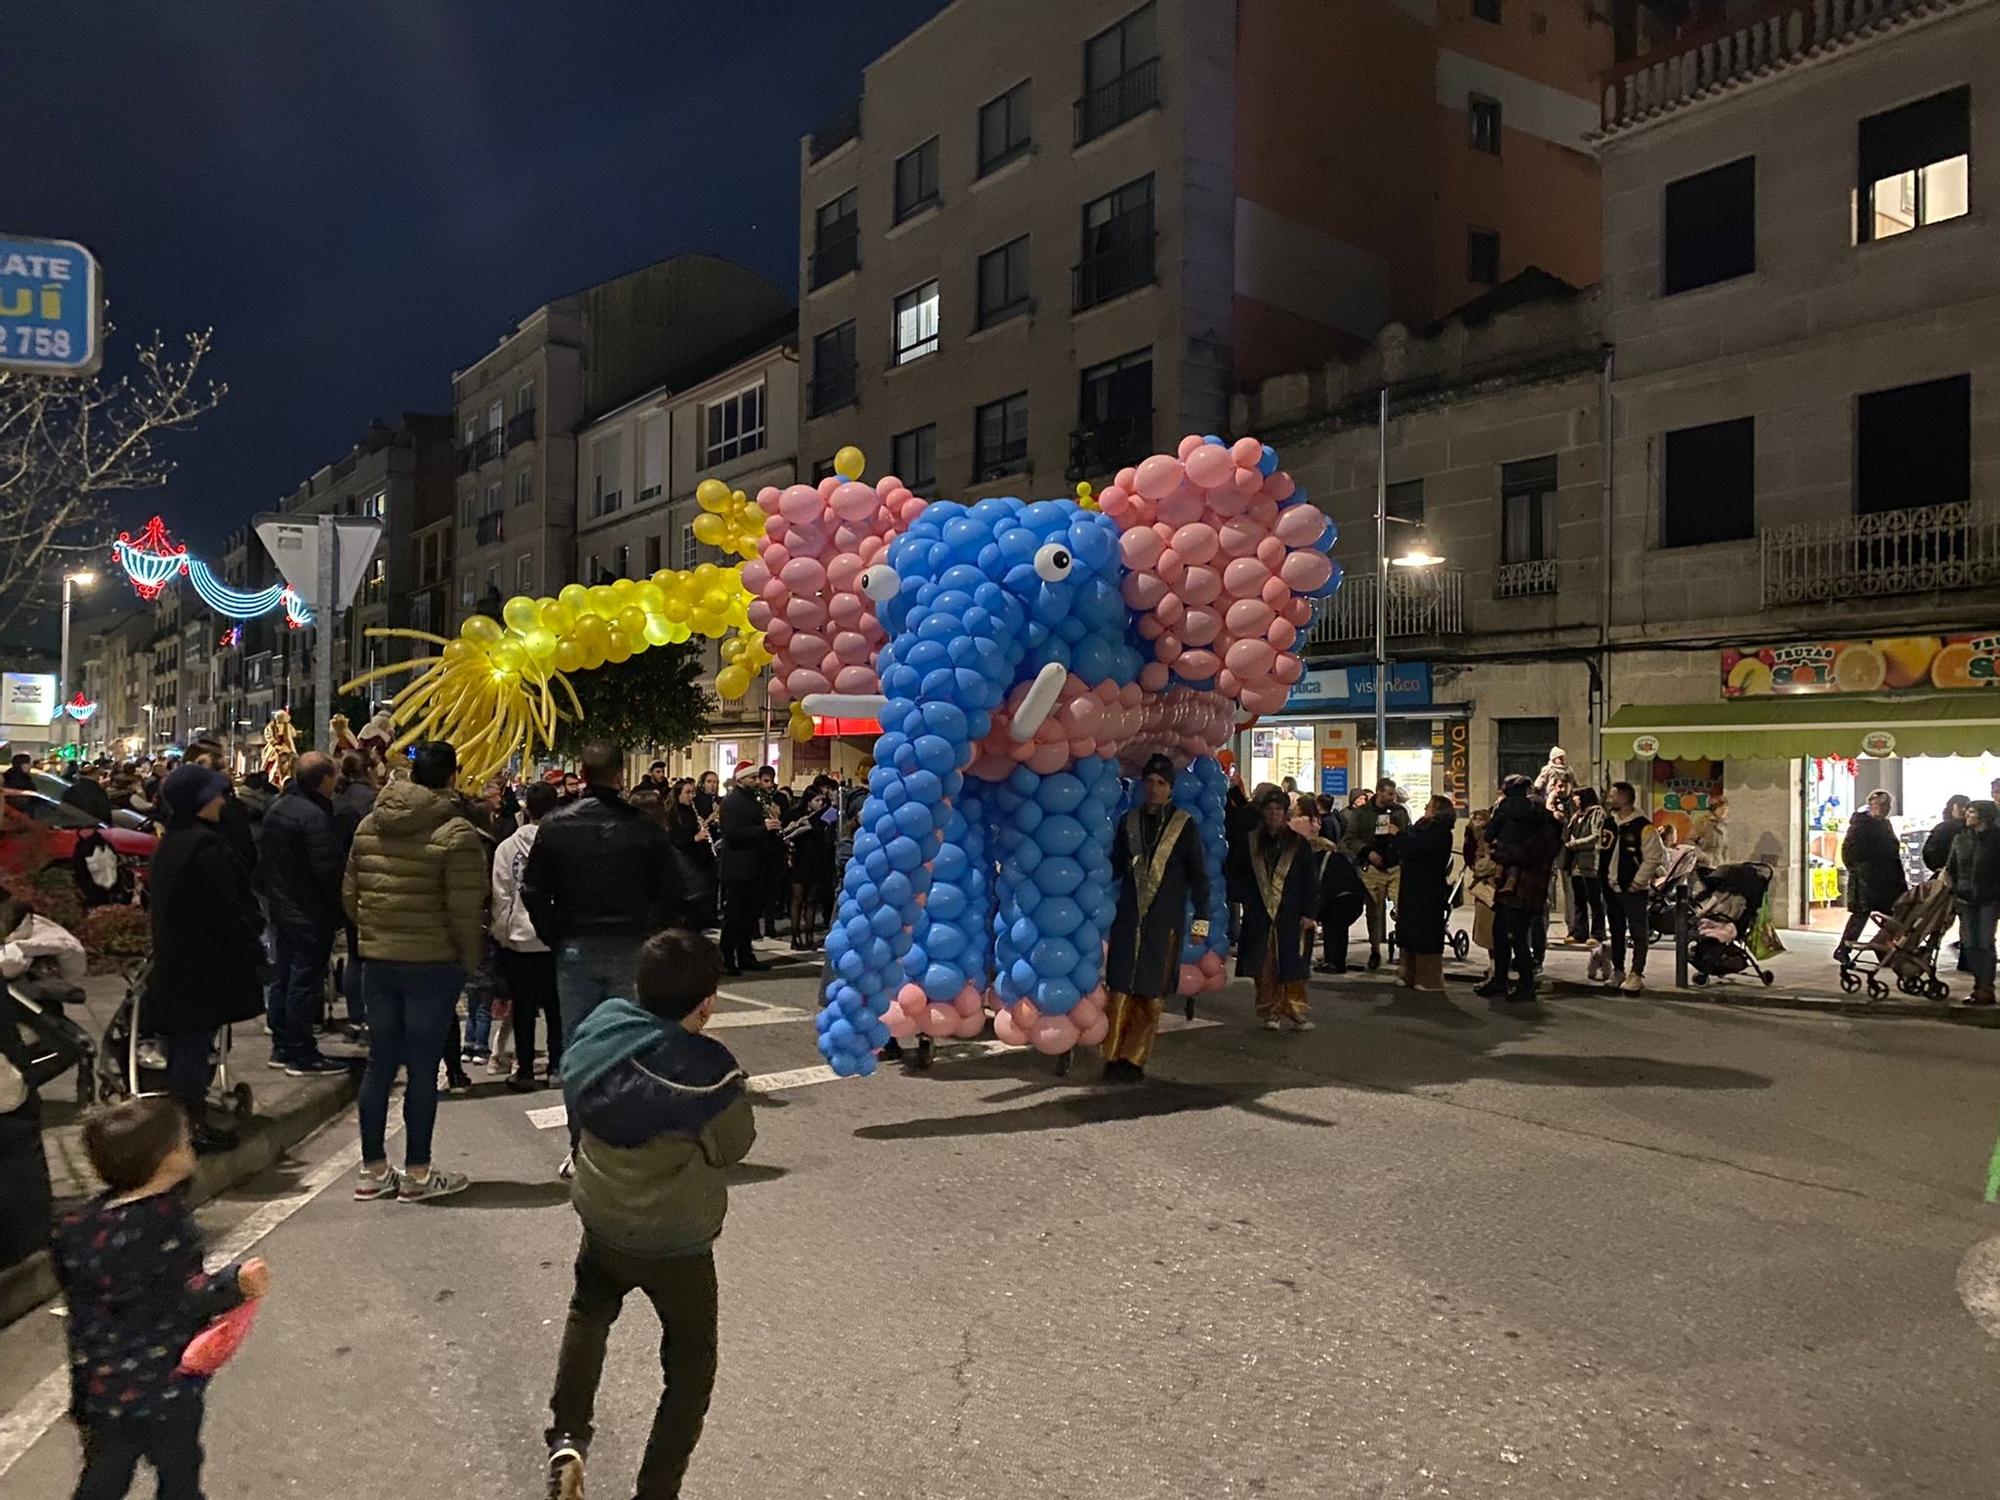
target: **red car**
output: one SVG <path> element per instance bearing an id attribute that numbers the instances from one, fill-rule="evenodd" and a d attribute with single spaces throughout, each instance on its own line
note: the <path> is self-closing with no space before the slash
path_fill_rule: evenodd
<path id="1" fill-rule="evenodd" d="M 36 792 L 5 790 L 4 813 L 0 813 L 0 878 L 30 876 L 35 872 L 13 868 L 19 861 L 11 856 L 9 834 L 36 826 L 48 837 L 50 861 L 66 861 L 74 857 L 79 833 L 97 831 L 117 856 L 121 866 L 143 883 L 158 840 L 155 836 L 112 825 L 101 825 L 81 810 Z"/>

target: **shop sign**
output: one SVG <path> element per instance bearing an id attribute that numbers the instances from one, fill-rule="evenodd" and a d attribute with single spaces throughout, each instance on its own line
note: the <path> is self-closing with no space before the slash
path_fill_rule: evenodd
<path id="1" fill-rule="evenodd" d="M 1725 762 L 1702 759 L 1666 760 L 1654 759 L 1651 769 L 1653 804 L 1652 820 L 1656 825 L 1672 828 L 1678 839 L 1684 842 L 1695 836 L 1702 822 L 1725 795 Z"/>
<path id="2" fill-rule="evenodd" d="M 1293 687 L 1284 706 L 1283 713 L 1373 713 L 1374 709 L 1374 667 L 1370 665 L 1323 668 L 1305 672 Z M 1429 707 L 1431 703 L 1431 670 L 1428 662 L 1398 662 L 1386 668 L 1387 707 L 1392 709 Z"/>
<path id="3" fill-rule="evenodd" d="M 0 674 L 0 725 L 19 727 L 47 727 L 60 713 L 56 674 L 9 673 Z"/>
<path id="4" fill-rule="evenodd" d="M 1894 755 L 1896 741 L 1893 733 L 1885 730 L 1868 731 L 1862 738 L 1861 745 L 1862 752 L 1869 757 L 1884 758 Z"/>
<path id="5" fill-rule="evenodd" d="M 1337 798 L 1346 798 L 1349 790 L 1349 750 L 1344 747 L 1327 747 L 1320 750 L 1320 793 Z"/>
<path id="6" fill-rule="evenodd" d="M 1807 642 L 1727 648 L 1721 655 L 1723 696 L 1729 698 L 1777 694 L 1870 694 L 1916 690 L 1962 690 L 1988 688 L 2000 683 L 2000 634 L 1963 634 Z"/>
<path id="7" fill-rule="evenodd" d="M 1656 736 L 1649 734 L 1640 734 L 1633 739 L 1633 754 L 1640 758 L 1651 759 L 1658 755 L 1660 743 Z"/>

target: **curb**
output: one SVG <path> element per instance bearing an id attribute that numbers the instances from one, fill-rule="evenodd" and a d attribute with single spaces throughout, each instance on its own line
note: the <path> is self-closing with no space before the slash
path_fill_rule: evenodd
<path id="1" fill-rule="evenodd" d="M 1760 986 L 1733 986 L 1725 981 L 1713 981 L 1702 987 L 1649 986 L 1637 998 L 1741 1008 L 1925 1020 L 1988 1028 L 2000 1026 L 2000 1008 L 1911 1000 L 1880 1000 L 1783 992 Z M 1614 993 L 1603 986 L 1569 980 L 1554 980 L 1554 994 L 1576 997 L 1602 997 Z"/>
<path id="2" fill-rule="evenodd" d="M 295 1145 L 341 1113 L 353 1099 L 358 1088 L 359 1074 L 351 1073 L 345 1078 L 308 1083 L 297 1099 L 297 1106 L 279 1115 L 252 1117 L 240 1146 L 230 1151 L 201 1159 L 190 1185 L 189 1207 L 197 1207 L 266 1170 Z M 59 1294 L 49 1254 L 44 1249 L 0 1271 L 0 1329 L 7 1326 Z"/>

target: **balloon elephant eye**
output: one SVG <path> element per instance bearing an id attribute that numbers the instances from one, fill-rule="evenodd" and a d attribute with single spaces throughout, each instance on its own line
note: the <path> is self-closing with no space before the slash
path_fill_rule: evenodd
<path id="1" fill-rule="evenodd" d="M 876 565 L 865 570 L 859 580 L 861 593 L 879 604 L 897 598 L 901 585 L 900 577 L 894 568 L 884 565 Z"/>
<path id="2" fill-rule="evenodd" d="M 1037 575 L 1046 582 L 1053 583 L 1060 582 L 1068 577 L 1073 567 L 1072 555 L 1067 547 L 1061 544 L 1051 543 L 1039 549 L 1034 556 L 1034 565 Z"/>

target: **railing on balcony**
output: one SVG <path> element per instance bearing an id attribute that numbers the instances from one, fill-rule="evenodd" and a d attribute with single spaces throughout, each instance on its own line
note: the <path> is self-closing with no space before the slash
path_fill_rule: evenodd
<path id="1" fill-rule="evenodd" d="M 859 136 L 861 123 L 861 100 L 857 98 L 824 124 L 811 132 L 808 149 L 810 162 L 817 163 L 840 146 Z"/>
<path id="2" fill-rule="evenodd" d="M 1151 283 L 1155 280 L 1155 237 L 1151 204 L 1119 216 L 1107 230 L 1100 248 L 1073 267 L 1073 310 L 1081 311 Z"/>
<path id="3" fill-rule="evenodd" d="M 507 445 L 503 431 L 496 428 L 481 433 L 470 443 L 458 450 L 458 473 L 465 474 L 488 462 L 498 460 L 503 454 Z"/>
<path id="4" fill-rule="evenodd" d="M 2000 516 L 1967 503 L 1948 503 L 1765 529 L 1761 535 L 1762 600 L 1769 607 L 1990 587 L 2000 583 Z"/>
<path id="5" fill-rule="evenodd" d="M 841 368 L 814 374 L 810 389 L 810 414 L 816 418 L 856 403 L 858 391 L 857 370 L 852 364 Z"/>
<path id="6" fill-rule="evenodd" d="M 504 541 L 504 512 L 491 512 L 481 515 L 478 519 L 476 529 L 477 545 L 483 546 Z"/>
<path id="7" fill-rule="evenodd" d="M 1618 66 L 1608 75 L 1601 107 L 1602 131 L 1610 132 L 1630 127 L 1721 90 L 1737 86 L 1822 52 L 1857 42 L 1893 23 L 1952 8 L 1963 0 L 1774 0 L 1752 16 L 1740 16 L 1690 31 L 1675 42 Z"/>
<path id="8" fill-rule="evenodd" d="M 1070 459 L 1066 477 L 1072 480 L 1108 475 L 1149 455 L 1152 439 L 1153 411 L 1146 411 L 1107 417 L 1090 426 L 1073 430 L 1070 436 Z"/>
<path id="9" fill-rule="evenodd" d="M 1075 144 L 1081 145 L 1159 104 L 1159 59 L 1155 57 L 1137 64 L 1106 83 L 1084 94 L 1074 104 Z"/>
<path id="10" fill-rule="evenodd" d="M 844 228 L 832 228 L 820 235 L 812 253 L 810 286 L 815 290 L 857 269 L 859 265 L 859 239 L 858 220 L 843 219 Z"/>
<path id="11" fill-rule="evenodd" d="M 1500 599 L 1539 595 L 1554 595 L 1557 591 L 1557 564 L 1554 558 L 1500 564 L 1496 573 L 1495 597 Z"/>
<path id="12" fill-rule="evenodd" d="M 1464 633 L 1463 569 L 1431 568 L 1420 571 L 1392 570 L 1388 597 L 1387 634 L 1391 638 L 1457 635 Z M 1349 575 L 1336 592 L 1321 601 L 1306 638 L 1306 651 L 1350 651 L 1373 640 L 1376 622 L 1377 579 L 1371 574 Z"/>
<path id="13" fill-rule="evenodd" d="M 530 407 L 517 413 L 508 420 L 505 429 L 505 447 L 510 450 L 522 443 L 533 440 L 537 435 L 537 409 Z"/>

